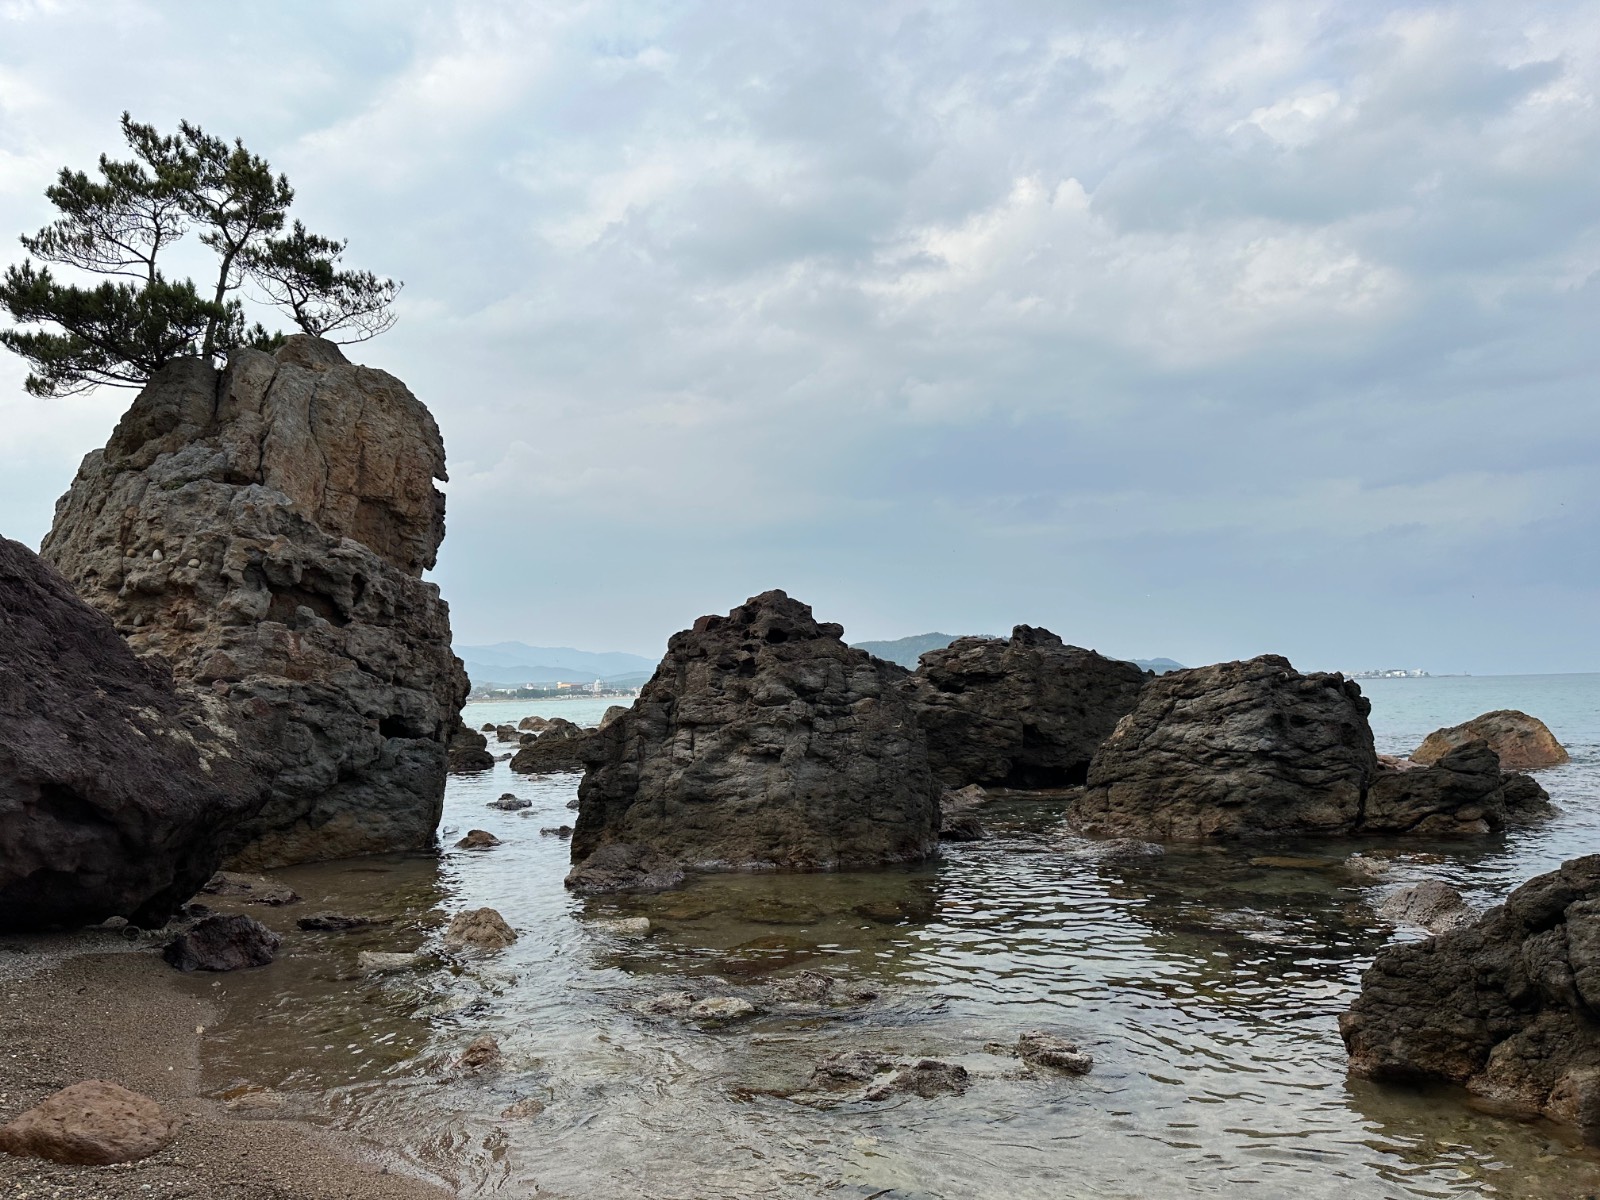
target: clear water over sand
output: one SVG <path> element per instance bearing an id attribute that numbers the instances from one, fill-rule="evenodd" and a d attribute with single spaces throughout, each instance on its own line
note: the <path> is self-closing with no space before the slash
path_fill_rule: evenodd
<path id="1" fill-rule="evenodd" d="M 664 896 L 578 900 L 562 890 L 568 843 L 540 830 L 570 822 L 576 776 L 527 780 L 506 771 L 452 781 L 445 814 L 448 847 L 469 828 L 489 829 L 506 842 L 490 852 L 325 865 L 277 872 L 306 898 L 285 910 L 249 910 L 290 935 L 272 968 L 190 984 L 224 998 L 226 1020 L 206 1036 L 206 1071 L 216 1093 L 246 1084 L 283 1090 L 293 1113 L 358 1131 L 414 1169 L 475 1195 L 605 1197 L 1325 1197 L 1573 1197 L 1600 1192 L 1600 1157 L 1547 1126 L 1473 1111 L 1451 1092 L 1428 1095 L 1347 1080 L 1335 1023 L 1372 954 L 1395 934 L 1374 920 L 1370 903 L 1398 881 L 1445 877 L 1481 906 L 1566 858 L 1600 849 L 1600 676 L 1367 681 L 1381 750 L 1408 750 L 1428 731 L 1493 707 L 1520 706 L 1547 719 L 1575 760 L 1541 777 L 1564 812 L 1551 823 L 1475 843 L 1327 843 L 1170 850 L 1165 855 L 1109 858 L 1060 829 L 1061 800 L 1004 799 L 986 811 L 994 838 L 952 847 L 923 869 L 813 876 L 711 877 Z M 829 1106 L 784 1097 L 824 1054 L 855 1047 L 954 1059 L 974 1075 L 965 1096 Z M 635 1001 L 674 988 L 767 1002 L 770 981 L 809 967 L 871 986 L 878 1000 L 831 1010 L 771 1007 L 751 1021 L 716 1031 L 634 1013 Z M 452 912 L 492 904 L 522 933 L 515 947 L 483 960 L 370 979 L 355 969 L 357 951 L 429 949 Z M 984 1047 L 1038 1027 L 1071 1036 L 1096 1056 L 1094 1073 L 1081 1078 L 1029 1072 Z M 393 916 L 394 924 L 348 934 L 300 934 L 293 918 L 321 909 Z M 472 705 L 473 725 L 536 711 L 592 722 L 610 702 Z M 500 1072 L 463 1079 L 446 1060 L 485 1031 L 500 1038 L 507 1061 Z M 1404 851 L 1391 882 L 1365 885 L 1336 865 L 1354 848 Z M 647 915 L 655 931 L 641 940 L 601 930 L 597 919 Z M 535 801 L 521 814 L 484 807 L 504 790 Z M 532 1118 L 500 1119 L 509 1103 L 532 1096 L 546 1107 Z"/>

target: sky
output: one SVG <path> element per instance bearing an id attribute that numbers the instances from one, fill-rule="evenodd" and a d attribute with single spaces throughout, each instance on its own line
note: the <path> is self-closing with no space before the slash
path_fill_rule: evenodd
<path id="1" fill-rule="evenodd" d="M 1468 673 L 1600 671 L 1600 8 L 1588 3 L 1030 2 L 362 0 L 241 6 L 171 0 L 0 0 L 0 239 L 43 226 L 54 172 L 119 150 L 119 112 L 169 129 L 182 117 L 245 144 L 289 175 L 308 226 L 350 240 L 348 261 L 404 281 L 395 330 L 348 353 L 401 377 L 437 416 L 449 452 L 448 533 L 436 572 L 461 644 L 513 640 L 656 655 L 670 632 L 778 586 L 859 640 L 1040 625 L 1107 654 L 1207 662 L 1277 651 L 1305 670 L 1399 666 Z M 82 454 L 104 443 L 129 393 L 46 401 L 24 395 L 22 362 L 0 351 L 0 532 L 37 546 Z"/>

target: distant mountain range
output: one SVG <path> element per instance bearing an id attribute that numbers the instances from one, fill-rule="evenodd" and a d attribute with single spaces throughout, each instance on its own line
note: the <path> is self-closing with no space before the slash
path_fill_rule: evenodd
<path id="1" fill-rule="evenodd" d="M 517 642 L 502 642 L 489 645 L 456 645 L 453 650 L 463 661 L 472 686 L 498 686 L 507 687 L 548 685 L 558 683 L 590 683 L 597 679 L 616 687 L 636 686 L 646 682 L 658 663 L 643 656 L 622 652 L 590 652 L 568 647 L 539 647 Z"/>
<path id="2" fill-rule="evenodd" d="M 851 644 L 857 648 L 865 650 L 876 657 L 890 661 L 914 670 L 919 664 L 920 656 L 927 651 L 944 648 L 961 635 L 949 635 L 936 632 L 883 641 L 865 641 Z M 1161 674 L 1184 668 L 1182 664 L 1167 658 L 1156 658 L 1148 660 L 1130 660 L 1142 669 Z"/>

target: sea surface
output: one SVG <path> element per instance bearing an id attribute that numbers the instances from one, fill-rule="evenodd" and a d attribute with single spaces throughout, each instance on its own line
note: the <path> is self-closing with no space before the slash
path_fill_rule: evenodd
<path id="1" fill-rule="evenodd" d="M 984 811 L 993 838 L 951 846 L 924 868 L 833 874 L 710 877 L 663 896 L 577 899 L 563 889 L 576 775 L 523 779 L 506 769 L 450 780 L 442 856 L 366 860 L 277 871 L 306 898 L 300 906 L 253 912 L 288 934 L 274 967 L 191 984 L 222 1000 L 224 1019 L 204 1040 L 207 1085 L 218 1096 L 258 1087 L 282 1092 L 289 1114 L 355 1131 L 402 1169 L 444 1181 L 470 1196 L 624 1198 L 858 1197 L 867 1200 L 1221 1196 L 1226 1198 L 1507 1197 L 1535 1200 L 1600 1195 L 1600 1156 L 1554 1126 L 1477 1111 L 1454 1089 L 1415 1091 L 1348 1079 L 1336 1022 L 1375 952 L 1392 939 L 1418 936 L 1380 924 L 1372 905 L 1397 883 L 1437 876 L 1488 907 L 1526 878 L 1600 847 L 1600 675 L 1364 680 L 1380 750 L 1405 753 L 1431 730 L 1497 707 L 1518 707 L 1545 718 L 1574 760 L 1539 776 L 1561 809 L 1552 821 L 1472 842 L 1320 842 L 1180 849 L 1118 859 L 1061 828 L 1062 799 L 1004 798 Z M 838 1104 L 795 1095 L 819 1057 L 854 1047 L 959 1061 L 973 1076 L 964 1096 Z M 831 973 L 878 993 L 867 1003 L 809 1010 L 773 1006 L 742 1023 L 716 1030 L 636 1013 L 636 1002 L 671 989 L 767 1001 L 770 982 L 805 967 Z M 372 978 L 356 968 L 358 950 L 432 950 L 453 912 L 493 905 L 522 935 L 510 950 L 465 964 L 434 957 L 414 971 Z M 1072 1037 L 1096 1058 L 1087 1077 L 1032 1073 L 990 1047 L 1035 1028 Z M 593 723 L 610 700 L 473 704 L 464 715 L 475 726 L 537 713 Z M 318 909 L 386 916 L 394 923 L 349 934 L 299 934 L 293 918 Z M 465 1078 L 449 1064 L 469 1041 L 492 1032 L 506 1054 L 501 1070 Z M 1339 866 L 1355 849 L 1393 856 L 1393 878 L 1374 886 Z M 486 853 L 451 848 L 470 827 L 491 830 L 505 843 Z M 614 916 L 648 916 L 650 936 L 623 937 L 598 923 Z M 484 807 L 504 791 L 535 802 L 521 814 Z M 545 1107 L 532 1117 L 501 1118 L 507 1105 L 532 1097 Z"/>

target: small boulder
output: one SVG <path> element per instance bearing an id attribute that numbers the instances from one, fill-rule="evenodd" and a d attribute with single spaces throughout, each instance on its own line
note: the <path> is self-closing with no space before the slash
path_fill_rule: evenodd
<path id="1" fill-rule="evenodd" d="M 281 943 L 280 936 L 253 918 L 243 915 L 232 914 L 207 916 L 186 932 L 180 934 L 163 949 L 163 959 L 184 973 L 199 970 L 222 972 L 267 965 L 272 962 Z"/>
<path id="2" fill-rule="evenodd" d="M 453 774 L 474 773 L 492 769 L 495 759 L 487 748 L 487 739 L 480 733 L 473 731 L 458 723 L 446 744 L 448 772 Z"/>
<path id="3" fill-rule="evenodd" d="M 532 801 L 517 796 L 511 793 L 504 793 L 496 800 L 489 802 L 486 807 L 503 811 L 517 811 L 532 808 Z"/>
<path id="4" fill-rule="evenodd" d="M 755 1006 L 748 1001 L 737 997 L 709 997 L 693 1004 L 687 1011 L 688 1018 L 695 1021 L 707 1023 L 725 1023 L 747 1018 L 756 1012 Z"/>
<path id="5" fill-rule="evenodd" d="M 821 1060 L 813 1070 L 808 1086 L 809 1090 L 842 1091 L 873 1082 L 879 1075 L 893 1070 L 899 1064 L 893 1056 L 874 1051 L 857 1049 L 836 1053 Z"/>
<path id="6" fill-rule="evenodd" d="M 565 880 L 566 888 L 585 893 L 602 893 L 627 890 L 656 891 L 672 888 L 683 882 L 684 872 L 680 864 L 656 854 L 645 847 L 633 843 L 613 842 L 602 846 L 569 872 Z"/>
<path id="7" fill-rule="evenodd" d="M 628 706 L 614 705 L 608 707 L 598 723 L 598 728 L 604 729 L 629 711 Z"/>
<path id="8" fill-rule="evenodd" d="M 507 724 L 495 727 L 496 741 L 501 742 L 517 742 L 521 735 L 520 731 L 511 725 Z"/>
<path id="9" fill-rule="evenodd" d="M 541 732 L 549 727 L 551 723 L 549 719 L 539 716 L 526 716 L 519 721 L 517 728 L 523 731 Z"/>
<path id="10" fill-rule="evenodd" d="M 656 1016 L 673 1016 L 680 1017 L 686 1015 L 701 998 L 690 991 L 674 991 L 643 999 L 637 1002 L 632 1006 L 635 1011 L 643 1015 Z"/>
<path id="11" fill-rule="evenodd" d="M 473 1040 L 454 1061 L 456 1069 L 465 1073 L 474 1074 L 498 1067 L 502 1060 L 502 1052 L 496 1036 L 490 1034 L 484 1034 Z"/>
<path id="12" fill-rule="evenodd" d="M 898 1067 L 886 1077 L 880 1078 L 871 1084 L 862 1095 L 862 1099 L 871 1102 L 883 1101 L 898 1095 L 914 1095 L 929 1100 L 944 1095 L 959 1095 L 966 1091 L 970 1083 L 970 1075 L 963 1066 L 934 1059 L 923 1059 Z"/>
<path id="13" fill-rule="evenodd" d="M 541 827 L 539 832 L 543 836 L 554 836 L 563 839 L 568 839 L 572 837 L 573 833 L 573 827 L 569 825 L 562 825 L 557 827 Z"/>
<path id="14" fill-rule="evenodd" d="M 1437 880 L 1427 880 L 1398 888 L 1385 897 L 1378 909 L 1378 917 L 1392 924 L 1412 925 L 1436 934 L 1470 923 L 1474 915 L 1456 889 Z"/>
<path id="15" fill-rule="evenodd" d="M 473 829 L 464 837 L 455 844 L 457 848 L 467 850 L 485 850 L 501 845 L 503 841 L 485 830 Z"/>
<path id="16" fill-rule="evenodd" d="M 453 950 L 472 948 L 487 950 L 498 950 L 512 945 L 517 939 L 517 934 L 494 908 L 487 907 L 461 912 L 453 918 L 444 938 L 445 948 Z"/>
<path id="17" fill-rule="evenodd" d="M 1030 1031 L 1019 1036 L 1013 1052 L 1029 1066 L 1050 1068 L 1072 1074 L 1086 1074 L 1093 1068 L 1093 1058 L 1080 1050 L 1076 1044 L 1058 1036 L 1039 1031 Z"/>
<path id="18" fill-rule="evenodd" d="M 0 1151 L 14 1155 L 40 1158 L 63 1164 L 104 1165 L 137 1161 L 160 1151 L 172 1141 L 177 1131 L 177 1122 L 167 1116 L 154 1100 L 109 1081 L 94 1079 L 74 1084 L 57 1092 L 0 1129 Z"/>
<path id="19" fill-rule="evenodd" d="M 1438 730 L 1430 734 L 1410 757 L 1413 761 L 1427 765 L 1436 762 L 1456 746 L 1481 738 L 1495 751 L 1503 768 L 1513 772 L 1559 765 L 1569 761 L 1569 754 L 1542 721 L 1518 710 L 1496 710 L 1481 715 L 1461 724 Z"/>

